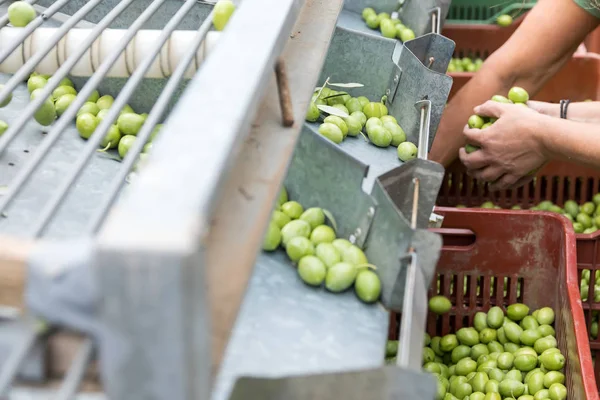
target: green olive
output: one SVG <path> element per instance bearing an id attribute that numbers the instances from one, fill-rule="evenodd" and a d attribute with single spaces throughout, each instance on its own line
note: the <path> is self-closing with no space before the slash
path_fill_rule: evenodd
<path id="1" fill-rule="evenodd" d="M 416 158 L 418 151 L 417 146 L 410 142 L 407 141 L 400 144 L 397 149 L 397 153 L 398 157 L 401 161 L 406 162 Z"/>
<path id="2" fill-rule="evenodd" d="M 109 95 L 104 95 L 97 100 L 96 103 L 100 110 L 101 109 L 109 109 L 112 105 L 114 101 L 113 97 Z"/>
<path id="3" fill-rule="evenodd" d="M 47 79 L 41 76 L 37 75 L 30 77 L 27 82 L 27 85 L 29 93 L 33 93 L 36 89 L 40 89 L 44 87 L 47 83 Z"/>
<path id="4" fill-rule="evenodd" d="M 340 254 L 342 254 L 348 249 L 354 245 L 351 242 L 346 239 L 340 239 L 335 239 L 332 243 L 333 246 L 337 249 Z"/>
<path id="5" fill-rule="evenodd" d="M 356 266 L 347 262 L 340 262 L 327 269 L 327 274 L 325 280 L 325 285 L 328 290 L 332 292 L 341 292 L 347 290 L 355 281 L 357 274 L 357 270 Z"/>
<path id="6" fill-rule="evenodd" d="M 513 321 L 520 321 L 524 318 L 529 314 L 529 307 L 523 304 L 519 303 L 514 303 L 516 304 L 512 304 L 507 307 L 506 315 Z"/>
<path id="7" fill-rule="evenodd" d="M 495 306 L 491 308 L 490 309 L 487 314 L 487 324 L 490 328 L 497 329 L 501 328 L 503 324 L 504 320 L 504 314 L 503 310 L 499 307 Z"/>
<path id="8" fill-rule="evenodd" d="M 344 136 L 341 129 L 336 125 L 332 123 L 324 123 L 319 126 L 318 132 L 325 137 L 333 142 L 337 144 L 342 143 Z"/>
<path id="9" fill-rule="evenodd" d="M 318 120 L 320 116 L 320 111 L 317 107 L 317 106 L 314 102 L 310 102 L 308 110 L 305 119 L 310 122 L 314 122 Z"/>
<path id="10" fill-rule="evenodd" d="M 323 243 L 331 243 L 336 237 L 335 232 L 330 226 L 326 225 L 322 225 L 315 227 L 310 236 L 310 240 L 316 245 Z"/>
<path id="11" fill-rule="evenodd" d="M 449 299 L 444 296 L 438 295 L 430 298 L 429 303 L 429 310 L 436 314 L 441 315 L 446 313 L 450 311 L 452 305 Z"/>
<path id="12" fill-rule="evenodd" d="M 144 123 L 144 119 L 141 115 L 133 113 L 127 112 L 120 115 L 117 120 L 117 125 L 122 133 L 126 135 L 136 135 L 139 131 Z"/>
<path id="13" fill-rule="evenodd" d="M 109 129 L 107 133 L 101 142 L 100 145 L 101 148 L 107 148 L 112 149 L 117 148 L 122 136 L 117 126 L 113 124 Z M 96 116 L 96 120 L 99 125 L 100 121 Z"/>
<path id="14" fill-rule="evenodd" d="M 367 257 L 361 249 L 355 245 L 350 245 L 341 252 L 342 258 L 343 261 L 357 266 L 368 264 Z"/>
<path id="15" fill-rule="evenodd" d="M 380 117 L 388 114 L 387 108 L 383 103 L 377 102 L 371 102 L 369 103 L 363 107 L 363 112 L 366 116 L 368 118 L 376 117 L 378 118 Z"/>
<path id="16" fill-rule="evenodd" d="M 345 104 L 346 109 L 347 109 L 350 114 L 359 111 L 363 112 L 362 111 L 363 107 L 361 103 L 358 98 L 350 98 Z"/>
<path id="17" fill-rule="evenodd" d="M 497 336 L 497 331 L 493 329 L 489 328 L 484 328 L 479 334 L 479 338 L 480 342 L 487 345 L 488 344 L 496 340 Z"/>
<path id="18" fill-rule="evenodd" d="M 76 94 L 66 94 L 61 96 L 56 100 L 55 104 L 56 114 L 60 117 L 67 109 L 76 98 Z"/>
<path id="19" fill-rule="evenodd" d="M 99 113 L 100 109 L 97 105 L 96 103 L 89 102 L 85 102 L 82 106 L 78 111 L 77 113 L 77 117 L 82 114 L 88 113 L 93 115 L 95 116 Z"/>
<path id="20" fill-rule="evenodd" d="M 291 218 L 280 210 L 275 210 L 274 212 L 273 210 L 271 221 L 275 223 L 278 227 L 280 229 L 284 226 L 289 222 L 291 221 Z"/>
<path id="21" fill-rule="evenodd" d="M 76 95 L 77 91 L 71 86 L 58 86 L 52 93 L 52 95 L 53 99 L 57 100 L 58 99 L 62 96 L 68 94 Z"/>
<path id="22" fill-rule="evenodd" d="M 511 25 L 512 25 L 513 19 L 510 15 L 506 14 L 501 14 L 503 15 L 498 16 L 496 22 L 499 26 L 503 27 L 507 27 Z"/>
<path id="23" fill-rule="evenodd" d="M 94 90 L 90 96 L 89 96 L 87 100 L 88 102 L 92 102 L 96 103 L 100 97 L 98 90 Z M 67 79 L 66 77 L 65 79 Z"/>
<path id="24" fill-rule="evenodd" d="M 345 121 L 348 131 L 348 135 L 353 137 L 358 136 L 358 135 L 361 131 L 363 126 L 360 117 L 356 117 L 351 115 L 350 117 L 344 118 L 344 123 Z"/>
<path id="25" fill-rule="evenodd" d="M 89 139 L 94 132 L 99 122 L 97 118 L 93 114 L 85 113 L 78 116 L 76 120 L 76 127 L 81 137 L 85 139 Z"/>
<path id="26" fill-rule="evenodd" d="M 309 223 L 312 229 L 314 229 L 320 225 L 323 225 L 325 222 L 325 215 L 322 208 L 315 207 L 306 209 L 300 216 L 299 219 L 303 220 Z"/>
<path id="27" fill-rule="evenodd" d="M 369 140 L 375 145 L 379 147 L 387 147 L 391 144 L 392 140 L 392 135 L 390 131 L 385 128 L 381 126 L 375 126 L 377 125 L 371 127 L 368 133 Z"/>
<path id="28" fill-rule="evenodd" d="M 554 384 L 557 383 L 564 384 L 565 380 L 565 376 L 562 372 L 556 371 L 548 371 L 543 377 L 543 383 L 546 388 L 548 388 Z"/>
<path id="29" fill-rule="evenodd" d="M 125 157 L 129 150 L 131 146 L 135 143 L 136 139 L 136 137 L 131 135 L 124 135 L 119 142 L 118 148 L 118 152 L 121 158 L 125 158 Z"/>
<path id="30" fill-rule="evenodd" d="M 280 229 L 274 222 L 270 222 L 264 239 L 262 248 L 266 251 L 272 251 L 278 248 L 281 242 L 281 234 Z"/>
<path id="31" fill-rule="evenodd" d="M 469 118 L 468 122 L 468 126 L 473 129 L 481 129 L 485 122 L 482 117 L 481 117 L 477 115 L 473 115 Z"/>
<path id="32" fill-rule="evenodd" d="M 5 121 L 1 120 L 0 121 L 0 136 L 2 136 L 9 127 L 9 126 Z"/>
<path id="33" fill-rule="evenodd" d="M 285 247 L 289 241 L 295 237 L 301 236 L 307 238 L 309 237 L 310 233 L 310 226 L 307 222 L 300 220 L 292 220 L 281 229 L 282 239 L 283 246 Z"/>
<path id="34" fill-rule="evenodd" d="M 342 132 L 343 138 L 344 136 L 345 138 L 348 133 L 348 127 L 345 122 L 341 117 L 330 115 L 324 119 L 324 123 L 331 123 L 337 126 Z"/>
<path id="35" fill-rule="evenodd" d="M 567 397 L 567 390 L 565 386 L 563 384 L 559 383 L 553 383 L 548 389 L 550 400 L 565 400 Z"/>
<path id="36" fill-rule="evenodd" d="M 564 367 L 565 361 L 565 357 L 558 352 L 547 352 L 553 349 L 549 349 L 542 353 L 539 357 L 542 366 L 549 371 L 556 371 L 560 370 Z"/>
<path id="37" fill-rule="evenodd" d="M 292 219 L 294 220 L 299 218 L 303 214 L 304 210 L 301 204 L 295 201 L 287 201 L 281 205 L 281 211 L 287 215 Z"/>
<path id="38" fill-rule="evenodd" d="M 2 108 L 8 105 L 12 100 L 12 93 L 9 93 L 5 100 L 1 103 L 0 104 L 0 108 Z M 4 88 L 4 85 L 0 84 L 0 90 L 1 92 Z"/>
<path id="39" fill-rule="evenodd" d="M 391 145 L 396 147 L 402 143 L 406 141 L 406 134 L 398 124 L 394 122 L 390 121 L 384 121 L 383 126 L 391 133 L 392 137 Z"/>
<path id="40" fill-rule="evenodd" d="M 277 201 L 277 206 L 279 207 L 288 201 L 288 194 L 286 189 L 283 185 L 280 189 L 280 190 Z M 158 125 L 155 128 L 155 130 L 158 126 Z"/>
<path id="41" fill-rule="evenodd" d="M 463 327 L 456 332 L 456 335 L 460 343 L 471 347 L 475 345 L 480 343 L 479 340 L 479 334 L 474 328 L 470 327 Z"/>
<path id="42" fill-rule="evenodd" d="M 297 262 L 305 256 L 310 255 L 314 255 L 315 251 L 314 245 L 308 238 L 301 236 L 296 236 L 289 240 L 286 245 L 286 253 L 292 262 Z"/>
<path id="43" fill-rule="evenodd" d="M 377 274 L 371 270 L 367 269 L 359 272 L 357 275 L 355 283 L 355 292 L 359 299 L 366 303 L 372 303 L 378 300 L 380 296 L 381 292 L 381 282 Z"/>
<path id="44" fill-rule="evenodd" d="M 314 286 L 321 286 L 325 279 L 327 272 L 325 266 L 322 261 L 318 258 L 314 256 L 310 255 L 306 255 L 299 260 L 298 265 L 298 273 L 302 280 L 309 285 Z"/>
<path id="45" fill-rule="evenodd" d="M 508 97 L 512 102 L 517 103 L 525 103 L 529 100 L 529 96 L 528 92 L 524 89 L 520 87 L 512 87 L 508 93 Z"/>
<path id="46" fill-rule="evenodd" d="M 316 246 L 315 254 L 325 265 L 328 268 L 342 261 L 341 255 L 339 251 L 335 247 L 332 243 L 321 243 Z"/>
<path id="47" fill-rule="evenodd" d="M 396 25 L 390 20 L 388 18 L 380 22 L 380 27 L 382 35 L 387 38 L 395 38 L 397 33 L 396 29 Z"/>
<path id="48" fill-rule="evenodd" d="M 365 114 L 361 111 L 355 111 L 350 114 L 351 117 L 355 117 L 359 119 L 359 120 L 363 126 L 366 124 L 367 120 L 367 118 Z"/>

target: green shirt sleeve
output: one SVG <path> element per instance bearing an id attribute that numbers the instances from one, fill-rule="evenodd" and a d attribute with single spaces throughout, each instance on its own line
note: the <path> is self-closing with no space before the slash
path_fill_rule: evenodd
<path id="1" fill-rule="evenodd" d="M 589 13 L 597 18 L 600 18 L 600 1 L 596 0 L 574 0 L 576 4 L 583 8 L 585 10 Z"/>

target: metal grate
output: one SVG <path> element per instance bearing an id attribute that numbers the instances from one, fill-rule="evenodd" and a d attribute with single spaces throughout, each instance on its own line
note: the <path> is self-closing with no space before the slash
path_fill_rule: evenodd
<path id="1" fill-rule="evenodd" d="M 4 101 L 12 93 L 18 89 L 39 64 L 63 39 L 65 35 L 92 12 L 97 13 L 106 10 L 105 14 L 90 31 L 88 35 L 56 71 L 38 96 L 19 111 L 16 119 L 10 123 L 10 127 L 0 138 L 0 158 L 27 128 L 37 109 L 67 75 L 105 30 L 111 26 L 136 0 L 117 1 L 111 9 L 101 0 L 92 0 L 78 6 L 76 1 L 60 0 L 51 4 L 34 20 L 19 32 L 11 43 L 2 43 L 0 50 L 0 65 L 14 53 L 34 31 L 49 21 L 65 6 L 75 7 L 76 12 L 64 20 L 49 39 L 8 79 L 0 93 L 0 101 Z M 28 221 L 26 235 L 36 238 L 44 236 L 69 194 L 76 186 L 78 180 L 94 158 L 100 143 L 118 117 L 121 109 L 127 104 L 143 81 L 147 72 L 156 60 L 167 41 L 193 7 L 199 6 L 197 0 L 187 0 L 180 3 L 177 10 L 167 21 L 146 54 L 126 81 L 108 113 L 74 159 L 64 160 L 70 164 L 68 172 L 62 177 L 41 209 L 36 207 L 35 217 Z M 9 167 L 19 167 L 0 198 L 0 212 L 6 220 L 12 216 L 7 210 L 27 188 L 33 174 L 40 170 L 57 142 L 73 133 L 74 118 L 78 110 L 103 81 L 119 57 L 135 39 L 138 32 L 159 12 L 164 12 L 165 0 L 153 0 L 130 25 L 119 41 L 113 44 L 112 49 L 81 88 L 72 104 L 51 126 L 23 166 L 8 162 Z M 126 181 L 127 177 L 156 125 L 161 121 L 173 98 L 178 92 L 192 61 L 197 63 L 196 55 L 211 26 L 211 13 L 199 26 L 187 50 L 173 70 L 164 87 L 156 99 L 143 126 L 137 135 L 138 139 L 130 149 L 118 168 L 112 167 L 114 172 L 111 180 L 102 185 L 104 193 L 86 219 L 87 225 L 77 234 L 86 235 L 96 234 Z M 30 350 L 47 329 L 33 329 L 13 351 L 0 372 L 0 398 L 8 397 L 10 388 Z M 55 397 L 57 399 L 71 399 L 77 391 L 94 353 L 94 346 L 91 339 L 86 339 L 80 349 Z M 0 27 L 8 25 L 8 18 L 5 13 L 0 19 Z"/>

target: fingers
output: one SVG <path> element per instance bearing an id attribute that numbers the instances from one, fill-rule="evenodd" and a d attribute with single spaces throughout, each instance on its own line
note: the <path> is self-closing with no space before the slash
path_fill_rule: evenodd
<path id="1" fill-rule="evenodd" d="M 466 138 L 468 143 L 481 147 L 482 146 L 482 142 L 485 138 L 484 134 L 485 130 L 477 129 L 472 129 L 467 126 L 464 127 L 463 133 Z M 492 129 L 492 127 L 489 127 L 485 129 Z"/>
<path id="2" fill-rule="evenodd" d="M 532 181 L 534 177 L 534 175 L 529 175 L 525 176 L 516 181 L 513 185 L 510 186 L 506 189 L 512 190 L 516 189 L 525 185 Z"/>
<path id="3" fill-rule="evenodd" d="M 502 103 L 495 101 L 489 100 L 479 106 L 475 107 L 474 112 L 478 115 L 488 117 L 493 117 L 500 118 L 507 106 L 511 106 L 510 105 Z"/>
<path id="4" fill-rule="evenodd" d="M 500 178 L 504 174 L 500 168 L 494 166 L 485 167 L 480 169 L 474 170 L 469 170 L 468 175 L 476 179 L 481 182 L 494 182 Z"/>
<path id="5" fill-rule="evenodd" d="M 488 166 L 489 164 L 482 151 L 475 151 L 469 154 L 467 153 L 465 147 L 459 149 L 459 157 L 461 161 L 465 166 L 469 170 L 478 170 Z"/>
<path id="6" fill-rule="evenodd" d="M 510 174 L 503 174 L 498 180 L 493 182 L 489 184 L 489 187 L 490 191 L 506 190 L 507 189 L 514 185 L 515 183 L 519 181 L 519 179 L 517 176 Z"/>

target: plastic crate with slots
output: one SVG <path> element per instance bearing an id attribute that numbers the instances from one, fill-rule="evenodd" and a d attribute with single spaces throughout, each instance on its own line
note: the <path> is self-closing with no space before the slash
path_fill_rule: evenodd
<path id="1" fill-rule="evenodd" d="M 543 87 L 533 98 L 537 100 L 555 103 L 567 98 L 573 101 L 596 100 L 600 97 L 600 56 L 592 53 L 578 53 L 571 58 Z M 446 25 L 443 31 L 443 35 L 455 41 L 456 45 L 454 56 L 459 58 L 466 57 L 485 59 L 502 46 L 515 31 L 522 20 L 522 18 L 510 27 L 504 28 L 496 26 L 468 25 L 462 25 L 456 26 Z M 453 78 L 453 84 L 450 94 L 450 100 L 475 74 L 467 72 L 450 73 Z M 593 32 L 585 41 L 594 39 Z"/>
<path id="2" fill-rule="evenodd" d="M 594 194 L 600 192 L 600 171 L 588 168 L 576 164 L 552 161 L 539 171 L 534 181 L 516 190 L 508 191 L 491 192 L 487 189 L 487 185 L 481 185 L 474 179 L 468 176 L 463 165 L 457 161 L 446 170 L 446 175 L 439 194 L 437 204 L 441 206 L 449 207 L 459 205 L 464 205 L 468 207 L 476 207 L 487 201 L 491 201 L 503 208 L 509 208 L 517 204 L 525 209 L 533 206 L 544 200 L 549 200 L 561 207 L 566 200 L 572 199 L 580 204 L 591 200 Z M 580 275 L 582 269 L 590 269 L 594 278 L 596 270 L 600 270 L 600 231 L 589 234 L 576 234 L 577 250 L 577 263 Z M 586 317 L 588 332 L 592 322 L 592 312 L 600 309 L 600 303 L 595 303 L 593 294 L 583 304 Z M 600 338 L 590 338 L 592 353 L 596 356 L 600 354 Z M 596 377 L 600 379 L 600 362 L 595 368 Z"/>
<path id="3" fill-rule="evenodd" d="M 440 294 L 449 298 L 453 305 L 449 313 L 439 317 L 429 312 L 427 330 L 431 336 L 448 334 L 472 323 L 475 312 L 486 311 L 495 304 L 504 308 L 513 302 L 524 302 L 533 310 L 547 305 L 556 311 L 555 328 L 560 349 L 567 359 L 566 370 L 566 385 L 570 399 L 599 399 L 586 332 L 584 315 L 580 298 L 576 260 L 575 236 L 567 220 L 555 214 L 540 212 L 517 213 L 512 211 L 468 210 L 445 208 L 436 208 L 435 212 L 444 216 L 443 228 L 433 230 L 443 235 L 444 244 L 437 268 L 437 277 L 440 283 L 439 292 L 436 280 L 431 285 L 429 296 Z M 390 333 L 397 331 L 395 324 L 396 319 L 392 318 Z M 467 278 L 467 291 L 463 290 L 463 279 Z M 504 293 L 504 277 L 508 280 L 506 293 Z"/>
<path id="4" fill-rule="evenodd" d="M 453 0 L 447 17 L 446 24 L 471 24 L 475 25 L 494 24 L 498 16 L 505 14 L 511 15 L 513 18 L 522 14 L 532 8 L 538 0 Z"/>

